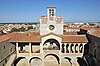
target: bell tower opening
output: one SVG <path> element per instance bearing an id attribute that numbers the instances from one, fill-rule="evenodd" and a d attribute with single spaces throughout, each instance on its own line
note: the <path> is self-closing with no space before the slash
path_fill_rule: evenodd
<path id="1" fill-rule="evenodd" d="M 54 20 L 56 17 L 56 7 L 47 7 L 47 13 L 48 17 L 50 20 Z"/>

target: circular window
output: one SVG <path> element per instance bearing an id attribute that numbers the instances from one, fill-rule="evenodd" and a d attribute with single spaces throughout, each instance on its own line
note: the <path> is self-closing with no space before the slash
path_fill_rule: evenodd
<path id="1" fill-rule="evenodd" d="M 49 28 L 50 30 L 54 30 L 55 26 L 54 28 L 54 25 L 50 25 Z"/>

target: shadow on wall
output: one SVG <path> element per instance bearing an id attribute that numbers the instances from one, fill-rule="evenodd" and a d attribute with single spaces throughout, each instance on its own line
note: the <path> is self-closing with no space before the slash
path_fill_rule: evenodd
<path id="1" fill-rule="evenodd" d="M 88 66 L 86 62 L 83 58 L 78 57 L 77 60 L 78 58 L 77 62 L 78 62 L 80 66 Z"/>

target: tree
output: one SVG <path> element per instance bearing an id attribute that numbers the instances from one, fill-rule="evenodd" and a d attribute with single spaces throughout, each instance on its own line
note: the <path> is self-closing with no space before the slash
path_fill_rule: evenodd
<path id="1" fill-rule="evenodd" d="M 11 32 L 17 32 L 20 31 L 16 28 L 12 28 Z"/>
<path id="2" fill-rule="evenodd" d="M 28 26 L 28 28 L 27 26 L 28 30 L 33 29 L 33 26 Z"/>
<path id="3" fill-rule="evenodd" d="M 20 33 L 21 32 L 25 32 L 26 29 L 24 27 L 20 27 L 22 28 L 19 28 Z"/>

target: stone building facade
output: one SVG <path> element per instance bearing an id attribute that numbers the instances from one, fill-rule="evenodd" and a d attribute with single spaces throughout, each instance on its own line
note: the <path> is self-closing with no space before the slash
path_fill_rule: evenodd
<path id="1" fill-rule="evenodd" d="M 17 66 L 80 66 L 80 61 L 78 60 L 83 59 L 81 60 L 86 61 L 81 57 L 83 57 L 84 51 L 84 47 L 87 43 L 88 41 L 85 35 L 65 35 L 63 32 L 63 21 L 62 17 L 58 16 L 56 16 L 56 7 L 48 7 L 47 10 L 47 16 L 41 16 L 40 19 L 40 32 L 35 32 L 21 33 L 17 33 L 13 36 L 9 42 L 16 46 L 16 53 L 17 57 L 12 65 Z"/>

